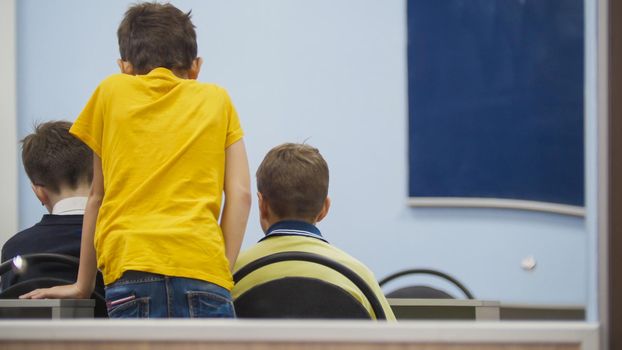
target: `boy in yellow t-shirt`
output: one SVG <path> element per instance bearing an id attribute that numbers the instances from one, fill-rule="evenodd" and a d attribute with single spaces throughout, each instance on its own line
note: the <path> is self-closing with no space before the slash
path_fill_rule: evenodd
<path id="1" fill-rule="evenodd" d="M 251 203 L 248 163 L 239 119 L 226 91 L 217 85 L 196 82 L 202 61 L 197 55 L 196 34 L 189 16 L 170 4 L 142 3 L 130 7 L 117 30 L 121 57 L 118 63 L 123 74 L 113 75 L 101 82 L 70 131 L 94 151 L 94 176 L 84 218 L 79 274 L 76 284 L 32 291 L 22 298 L 86 298 L 92 293 L 97 266 L 102 271 L 106 287 L 106 298 L 110 317 L 234 317 L 230 291 L 233 286 L 231 268 L 237 257 L 245 230 Z M 220 211 L 224 192 L 225 199 L 221 218 Z"/>

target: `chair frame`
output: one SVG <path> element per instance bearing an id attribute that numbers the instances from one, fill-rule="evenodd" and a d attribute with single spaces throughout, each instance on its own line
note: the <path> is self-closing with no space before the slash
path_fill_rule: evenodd
<path id="1" fill-rule="evenodd" d="M 444 279 L 452 283 L 461 290 L 468 299 L 475 299 L 472 293 L 460 282 L 456 279 L 449 275 L 443 272 L 431 269 L 409 269 L 397 272 L 386 277 L 379 282 L 379 284 L 381 287 L 390 281 L 406 275 L 417 274 L 424 274 L 433 275 Z"/>
<path id="2" fill-rule="evenodd" d="M 302 261 L 314 263 L 328 267 L 340 273 L 351 281 L 363 294 L 369 302 L 377 320 L 386 320 L 386 315 L 379 300 L 374 292 L 371 288 L 360 276 L 350 269 L 338 262 L 323 256 L 313 253 L 297 251 L 290 251 L 286 252 L 281 252 L 268 255 L 251 262 L 243 267 L 234 274 L 233 278 L 235 283 L 237 283 L 250 273 L 264 266 L 279 262 L 288 261 Z"/>
<path id="3" fill-rule="evenodd" d="M 29 265 L 45 262 L 52 262 L 63 263 L 75 267 L 77 271 L 79 264 L 79 259 L 73 256 L 53 253 L 35 253 L 29 254 L 21 255 L 22 259 Z M 17 272 L 12 278 L 10 286 L 0 292 L 0 299 L 6 299 L 6 295 L 11 295 L 14 291 L 18 290 L 24 285 L 38 281 L 43 282 L 51 282 L 55 285 L 73 284 L 75 282 L 55 277 L 38 277 L 16 283 L 14 283 L 19 274 Z M 14 268 L 13 258 L 5 261 L 0 264 L 0 277 Z M 93 291 L 91 297 L 103 305 L 105 305 L 105 297 L 96 291 Z"/>
<path id="4" fill-rule="evenodd" d="M 76 267 L 76 270 L 79 266 L 79 259 L 75 257 L 67 255 L 52 253 L 35 253 L 29 254 L 21 255 L 21 258 L 28 264 L 32 264 L 44 262 L 53 262 L 64 263 L 68 265 Z M 13 258 L 12 258 L 5 261 L 0 264 L 0 277 L 14 268 Z M 16 278 L 18 277 L 19 273 L 16 273 L 13 277 L 11 284 L 14 284 Z"/>

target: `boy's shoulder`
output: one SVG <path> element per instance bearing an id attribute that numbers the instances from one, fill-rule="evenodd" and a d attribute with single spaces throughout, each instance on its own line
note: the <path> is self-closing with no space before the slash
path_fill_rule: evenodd
<path id="1" fill-rule="evenodd" d="M 226 96 L 228 97 L 228 93 L 227 90 L 223 87 L 215 83 L 198 81 L 199 80 L 192 80 L 188 79 L 183 81 L 185 82 L 185 83 L 193 86 L 210 93 L 219 95 Z"/>
<path id="2" fill-rule="evenodd" d="M 103 84 L 107 84 L 120 81 L 129 81 L 136 77 L 131 75 L 120 73 L 115 73 L 109 75 L 103 79 L 100 83 L 100 85 Z"/>
<path id="3" fill-rule="evenodd" d="M 315 238 L 296 236 L 279 236 L 264 240 L 241 252 L 235 267 L 239 268 L 259 258 L 275 253 L 290 251 L 299 251 L 317 254 L 336 261 L 348 267 L 357 271 L 357 273 L 368 275 L 371 271 L 364 263 L 345 251 L 333 245 L 321 240 Z"/>
<path id="4" fill-rule="evenodd" d="M 130 75 L 121 73 L 116 73 L 107 76 L 99 82 L 98 87 L 99 90 L 107 90 L 111 89 L 113 90 L 119 87 L 119 85 L 123 84 L 132 83 L 134 77 Z"/>

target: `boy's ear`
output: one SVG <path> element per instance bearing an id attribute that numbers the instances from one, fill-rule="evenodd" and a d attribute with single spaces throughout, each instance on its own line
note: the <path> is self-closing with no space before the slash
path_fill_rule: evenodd
<path id="1" fill-rule="evenodd" d="M 46 209 L 49 203 L 50 199 L 47 192 L 44 187 L 39 185 L 31 184 L 31 187 L 35 195 L 41 203 L 42 205 L 46 206 Z"/>
<path id="2" fill-rule="evenodd" d="M 269 214 L 268 204 L 267 203 L 260 192 L 257 192 L 258 201 L 258 205 L 261 219 L 266 218 Z"/>
<path id="3" fill-rule="evenodd" d="M 203 59 L 200 57 L 198 57 L 194 59 L 190 69 L 188 71 L 188 78 L 196 80 L 198 77 L 201 67 L 203 63 Z"/>
<path id="4" fill-rule="evenodd" d="M 263 197 L 261 193 L 257 191 L 260 221 L 260 225 L 263 231 L 266 232 L 270 225 L 270 211 L 268 203 Z"/>
<path id="5" fill-rule="evenodd" d="M 331 202 L 329 197 L 326 197 L 322 209 L 318 215 L 315 220 L 315 222 L 320 222 L 328 213 L 330 208 Z"/>
<path id="6" fill-rule="evenodd" d="M 125 61 L 121 59 L 118 59 L 117 62 L 121 72 L 122 73 L 130 75 L 134 75 L 134 71 L 133 66 L 129 61 Z"/>

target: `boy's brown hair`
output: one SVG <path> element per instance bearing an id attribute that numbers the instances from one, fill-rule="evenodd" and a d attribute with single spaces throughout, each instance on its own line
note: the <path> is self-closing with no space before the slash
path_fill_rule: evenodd
<path id="1" fill-rule="evenodd" d="M 282 218 L 314 220 L 321 211 L 328 193 L 329 177 L 329 171 L 327 163 L 317 149 L 305 144 L 286 143 L 278 146 L 269 151 L 260 165 L 256 173 L 258 190 L 275 215 Z"/>
<path id="2" fill-rule="evenodd" d="M 131 63 L 136 74 L 146 74 L 155 68 L 162 67 L 172 70 L 189 70 L 193 62 L 197 57 L 197 48 L 195 28 L 191 20 L 191 12 L 184 13 L 171 4 L 163 4 L 146 2 L 131 6 L 126 12 L 117 32 L 121 59 Z"/>
<path id="3" fill-rule="evenodd" d="M 25 170 L 31 182 L 35 185 L 42 186 L 55 193 L 59 193 L 61 188 L 67 186 L 74 190 L 82 183 L 91 183 L 93 176 L 93 158 L 92 151 L 83 143 L 68 132 L 72 124 L 66 121 L 53 121 L 35 125 L 34 132 L 21 140 L 22 146 L 22 159 Z"/>

